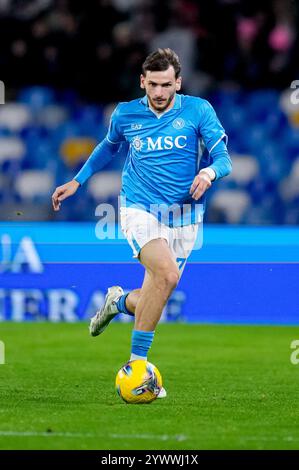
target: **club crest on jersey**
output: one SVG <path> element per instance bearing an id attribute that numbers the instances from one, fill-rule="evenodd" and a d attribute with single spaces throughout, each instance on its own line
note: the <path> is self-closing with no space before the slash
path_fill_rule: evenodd
<path id="1" fill-rule="evenodd" d="M 172 124 L 175 129 L 180 129 L 184 128 L 185 124 L 185 123 L 184 119 L 180 118 L 178 118 L 174 120 Z"/>
<path id="2" fill-rule="evenodd" d="M 136 151 L 140 151 L 142 147 L 143 143 L 143 141 L 139 138 L 141 137 L 137 136 L 133 138 L 132 143 L 133 146 Z"/>

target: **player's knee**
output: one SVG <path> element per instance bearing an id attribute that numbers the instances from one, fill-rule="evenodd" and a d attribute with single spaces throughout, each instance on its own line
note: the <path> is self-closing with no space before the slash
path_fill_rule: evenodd
<path id="1" fill-rule="evenodd" d="M 162 290 L 168 294 L 169 293 L 176 288 L 177 285 L 179 281 L 179 271 L 174 268 L 169 268 L 171 269 L 164 269 L 160 271 L 159 272 L 155 277 L 157 286 L 162 289 Z"/>
<path id="2" fill-rule="evenodd" d="M 166 284 L 171 291 L 175 289 L 177 287 L 179 280 L 179 272 L 176 270 L 170 270 L 165 276 L 165 280 Z"/>

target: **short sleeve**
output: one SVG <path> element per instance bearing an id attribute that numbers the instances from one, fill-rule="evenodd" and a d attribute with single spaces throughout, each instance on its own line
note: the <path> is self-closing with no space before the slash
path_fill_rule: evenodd
<path id="1" fill-rule="evenodd" d="M 106 137 L 109 142 L 113 144 L 117 144 L 126 140 L 121 130 L 120 123 L 120 105 L 118 105 L 113 112 L 111 116 L 110 121 L 108 132 Z"/>
<path id="2" fill-rule="evenodd" d="M 209 153 L 213 150 L 220 141 L 224 139 L 224 140 L 227 145 L 227 136 L 224 129 L 221 124 L 217 116 L 215 111 L 212 106 L 208 101 L 204 100 L 200 107 L 199 132 L 202 138 Z"/>

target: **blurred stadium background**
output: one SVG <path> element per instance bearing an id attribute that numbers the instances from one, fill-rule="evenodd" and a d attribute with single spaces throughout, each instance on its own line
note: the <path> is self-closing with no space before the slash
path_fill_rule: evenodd
<path id="1" fill-rule="evenodd" d="M 140 66 L 146 54 L 159 46 L 169 46 L 176 50 L 182 60 L 183 92 L 204 97 L 212 102 L 229 136 L 229 149 L 234 161 L 233 174 L 213 187 L 210 193 L 206 222 L 245 224 L 297 224 L 299 220 L 298 202 L 299 188 L 299 104 L 291 101 L 290 96 L 295 90 L 290 88 L 292 81 L 298 78 L 299 41 L 298 36 L 298 4 L 290 0 L 263 1 L 219 0 L 204 1 L 178 0 L 171 2 L 160 0 L 94 0 L 87 2 L 60 0 L 37 0 L 33 1 L 1 0 L 0 5 L 0 78 L 6 86 L 6 105 L 0 107 L 1 220 L 95 220 L 94 207 L 101 200 L 116 203 L 119 187 L 119 176 L 125 158 L 121 154 L 104 170 L 109 173 L 95 176 L 59 214 L 52 211 L 49 197 L 54 187 L 70 179 L 86 159 L 95 145 L 105 134 L 109 117 L 115 103 L 141 96 L 139 85 Z"/>
<path id="2" fill-rule="evenodd" d="M 233 173 L 209 189 L 206 219 L 207 228 L 203 250 L 194 254 L 191 261 L 203 263 L 278 263 L 298 261 L 299 185 L 299 100 L 296 80 L 299 76 L 299 10 L 297 1 L 287 0 L 261 1 L 249 0 L 177 0 L 170 2 L 162 0 L 92 0 L 88 2 L 61 0 L 0 0 L 0 78 L 5 86 L 5 104 L 0 106 L 0 143 L 1 285 L 1 319 L 45 318 L 80 319 L 94 310 L 87 308 L 86 293 L 101 291 L 94 302 L 100 304 L 113 268 L 103 264 L 86 271 L 86 277 L 67 283 L 63 263 L 130 262 L 132 257 L 126 244 L 102 245 L 95 236 L 96 206 L 102 202 L 112 203 L 117 210 L 121 170 L 124 162 L 125 149 L 100 173 L 96 175 L 55 213 L 52 209 L 50 197 L 55 187 L 71 179 L 86 160 L 94 147 L 105 135 L 112 109 L 118 101 L 126 101 L 142 95 L 139 85 L 140 66 L 147 54 L 157 47 L 172 47 L 182 60 L 183 92 L 207 98 L 214 106 L 229 136 L 229 151 L 233 160 Z M 234 280 L 244 280 L 230 312 L 217 303 L 217 292 L 208 312 L 193 312 L 192 321 L 251 321 L 250 312 L 255 320 L 295 322 L 297 318 L 292 287 L 297 273 L 275 271 L 275 280 L 268 274 L 273 271 L 265 264 L 261 279 L 255 274 L 234 272 Z M 194 264 L 182 279 L 180 300 L 172 307 L 172 318 L 182 319 L 184 299 L 192 299 L 188 277 L 193 278 L 203 268 Z M 262 291 L 259 304 L 249 303 L 248 278 L 268 289 L 267 314 L 259 316 L 264 309 Z M 125 287 L 134 288 L 141 279 L 141 270 L 136 264 L 129 278 L 123 268 L 115 271 L 114 282 L 126 282 Z M 210 274 L 210 281 L 200 288 L 210 293 L 216 269 L 224 292 L 231 287 L 232 277 L 223 272 L 224 265 L 218 264 Z M 289 281 L 283 299 L 277 299 L 281 277 Z M 42 307 L 49 295 L 56 306 L 53 313 L 47 306 Z M 61 289 L 54 300 L 49 293 L 50 286 Z M 91 273 L 92 269 L 98 269 L 96 278 Z M 77 315 L 70 315 L 71 304 Z M 62 309 L 60 315 L 56 313 L 57 305 Z"/>
<path id="3" fill-rule="evenodd" d="M 100 449 L 208 449 L 298 449 L 299 438 L 298 393 L 298 340 L 299 214 L 299 1 L 277 0 L 0 0 L 0 80 L 5 84 L 5 103 L 0 106 L 0 449 L 96 449 L 97 464 Z M 50 197 L 55 187 L 71 179 L 106 132 L 114 104 L 141 96 L 139 85 L 140 66 L 147 54 L 158 47 L 171 47 L 181 56 L 184 92 L 210 99 L 228 133 L 234 173 L 209 189 L 202 249 L 193 252 L 180 282 L 164 310 L 149 359 L 159 367 L 169 396 L 147 407 L 131 407 L 121 403 L 114 390 L 115 373 L 129 357 L 132 324 L 114 323 L 98 340 L 88 337 L 88 318 L 103 304 L 106 288 L 117 283 L 127 291 L 140 286 L 144 270 L 133 257 L 125 239 L 98 240 L 99 216 L 94 213 L 99 202 L 111 203 L 116 208 L 125 149 L 105 168 L 62 205 L 61 212 L 53 212 Z M 129 322 L 133 319 L 120 314 L 118 322 Z"/>

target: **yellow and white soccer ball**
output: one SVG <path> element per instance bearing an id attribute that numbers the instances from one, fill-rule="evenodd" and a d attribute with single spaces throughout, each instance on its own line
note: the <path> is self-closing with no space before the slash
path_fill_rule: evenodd
<path id="1" fill-rule="evenodd" d="M 127 403 L 149 403 L 156 399 L 162 387 L 162 378 L 160 373 L 156 366 L 144 360 L 134 360 L 126 363 L 117 373 L 115 386 L 120 397 Z"/>

